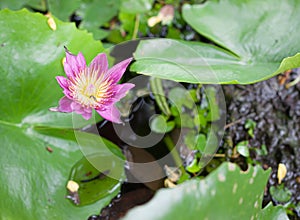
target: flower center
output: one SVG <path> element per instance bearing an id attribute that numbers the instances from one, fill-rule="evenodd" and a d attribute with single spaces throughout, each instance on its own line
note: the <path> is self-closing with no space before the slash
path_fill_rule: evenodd
<path id="1" fill-rule="evenodd" d="M 107 80 L 104 79 L 103 74 L 99 77 L 99 75 L 97 71 L 91 70 L 88 68 L 86 68 L 73 79 L 71 81 L 70 90 L 74 99 L 78 102 L 85 107 L 95 108 L 100 107 L 103 102 L 107 98 L 109 98 L 109 92 L 108 92 L 110 84 Z"/>

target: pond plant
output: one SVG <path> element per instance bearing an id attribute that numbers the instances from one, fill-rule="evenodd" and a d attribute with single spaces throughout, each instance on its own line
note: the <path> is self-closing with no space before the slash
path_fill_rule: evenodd
<path id="1" fill-rule="evenodd" d="M 286 90 L 293 86 L 300 95 L 299 83 L 300 75 L 290 77 L 300 66 L 299 22 L 300 2 L 296 0 L 248 0 L 222 0 L 192 1 L 170 0 L 163 1 L 145 0 L 88 0 L 67 1 L 47 0 L 25 0 L 19 1 L 1 0 L 0 5 L 0 58 L 1 62 L 0 131 L 1 140 L 0 167 L 1 194 L 0 219 L 228 219 L 300 219 L 299 192 L 291 191 L 284 179 L 291 168 L 280 162 L 274 171 L 256 158 L 268 155 L 273 149 L 264 142 L 258 147 L 252 145 L 260 123 L 249 116 L 231 121 L 228 117 L 223 85 L 239 85 L 241 89 L 246 85 L 262 82 L 280 76 L 281 81 L 274 85 L 274 90 L 288 81 Z M 247 138 L 235 143 L 225 130 L 241 122 Z M 290 142 L 295 155 L 299 155 L 299 139 Z M 279 180 L 271 186 L 266 184 L 271 177 Z M 295 181 L 300 185 L 299 171 Z"/>

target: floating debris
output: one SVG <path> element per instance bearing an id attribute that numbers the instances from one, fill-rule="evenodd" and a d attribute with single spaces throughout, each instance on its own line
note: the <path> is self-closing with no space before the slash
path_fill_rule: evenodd
<path id="1" fill-rule="evenodd" d="M 286 176 L 287 170 L 286 166 L 282 163 L 279 163 L 278 168 L 277 175 L 278 181 L 278 183 L 281 184 L 282 180 Z"/>
<path id="2" fill-rule="evenodd" d="M 71 200 L 75 205 L 79 205 L 80 204 L 79 193 L 78 195 L 79 184 L 76 182 L 72 180 L 69 180 L 66 187 L 68 191 L 69 194 L 66 197 L 66 198 Z"/>
<path id="3" fill-rule="evenodd" d="M 47 146 L 46 149 L 48 152 L 52 153 L 53 151 L 53 149 L 51 147 Z"/>
<path id="4" fill-rule="evenodd" d="M 163 24 L 161 25 L 169 25 L 172 21 L 174 17 L 174 7 L 171 5 L 165 5 L 165 6 L 161 8 L 157 16 L 150 17 L 147 22 L 149 27 L 153 27 L 154 26 L 160 22 Z"/>

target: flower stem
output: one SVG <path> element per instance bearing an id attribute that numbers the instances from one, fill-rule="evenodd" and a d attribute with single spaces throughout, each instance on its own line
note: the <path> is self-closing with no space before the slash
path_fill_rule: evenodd
<path id="1" fill-rule="evenodd" d="M 173 142 L 169 135 L 166 134 L 163 140 L 170 152 L 173 158 L 176 165 L 182 172 L 183 173 L 185 173 L 185 170 L 183 166 L 182 165 L 182 161 L 178 153 L 176 148 L 175 147 Z"/>
<path id="2" fill-rule="evenodd" d="M 135 40 L 137 37 L 139 27 L 140 19 L 140 15 L 138 14 L 136 14 L 136 16 L 134 28 L 132 38 L 132 40 Z"/>
<path id="3" fill-rule="evenodd" d="M 171 115 L 171 112 L 164 93 L 163 88 L 162 82 L 160 78 L 152 77 L 150 79 L 150 86 L 156 102 L 161 111 L 168 117 Z"/>
<path id="4" fill-rule="evenodd" d="M 291 83 L 286 84 L 286 88 L 289 88 L 296 85 L 296 84 L 300 82 L 300 75 L 298 76 L 297 77 L 297 78 L 290 82 Z"/>

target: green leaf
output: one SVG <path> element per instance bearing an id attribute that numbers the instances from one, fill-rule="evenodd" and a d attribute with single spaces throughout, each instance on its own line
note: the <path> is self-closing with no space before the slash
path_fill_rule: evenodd
<path id="1" fill-rule="evenodd" d="M 65 1 L 57 0 L 1 0 L 0 3 L 0 8 L 8 8 L 14 10 L 18 10 L 23 8 L 24 7 L 28 7 L 42 11 L 47 11 L 51 12 L 51 14 L 62 20 L 67 21 L 68 21 L 70 17 L 81 4 L 83 4 L 84 0 L 74 0 L 70 1 L 70 0 Z"/>
<path id="2" fill-rule="evenodd" d="M 210 44 L 206 44 L 194 42 L 185 42 L 168 39 L 160 39 L 141 41 L 134 55 L 137 61 L 131 66 L 131 70 L 139 73 L 182 82 L 198 83 L 245 84 L 261 81 L 276 75 L 287 70 L 300 66 L 300 46 L 298 42 L 300 26 L 298 17 L 300 14 L 300 2 L 295 0 L 282 1 L 280 0 L 268 0 L 264 1 L 258 0 L 245 1 L 233 0 L 216 1 L 212 0 L 200 5 L 184 5 L 183 10 L 183 17 L 195 30 L 220 46 L 214 46 Z"/>
<path id="3" fill-rule="evenodd" d="M 180 117 L 176 117 L 175 120 L 178 126 L 180 126 L 182 128 L 191 128 L 191 129 L 195 128 L 196 124 L 194 122 L 192 115 L 191 115 L 187 113 L 182 113 L 181 112 Z"/>
<path id="4" fill-rule="evenodd" d="M 195 150 L 197 142 L 197 135 L 195 130 L 194 129 L 190 129 L 186 134 L 184 138 L 184 143 L 189 149 L 194 150 Z"/>
<path id="5" fill-rule="evenodd" d="M 250 137 L 254 138 L 254 130 L 256 126 L 256 122 L 251 119 L 247 119 L 245 123 L 245 129 L 247 129 L 247 133 L 251 136 Z"/>
<path id="6" fill-rule="evenodd" d="M 194 158 L 192 162 L 185 167 L 186 170 L 191 173 L 196 173 L 200 171 L 201 169 L 201 168 L 198 164 L 197 158 Z"/>
<path id="7" fill-rule="evenodd" d="M 180 87 L 174 87 L 176 88 L 172 88 L 169 92 L 168 98 L 169 98 L 171 102 L 174 102 L 171 104 L 175 104 L 177 106 L 178 110 L 181 110 L 182 108 L 182 106 L 184 106 L 190 109 L 191 109 L 194 107 L 195 107 L 194 101 L 188 90 L 186 90 Z"/>
<path id="8" fill-rule="evenodd" d="M 122 0 L 121 9 L 120 7 L 121 12 L 124 12 L 130 14 L 135 14 L 142 13 L 148 11 L 152 8 L 153 0 Z"/>
<path id="9" fill-rule="evenodd" d="M 206 143 L 207 145 L 206 135 L 200 133 L 200 134 L 197 135 L 197 148 L 200 152 L 201 153 L 205 151 Z"/>
<path id="10" fill-rule="evenodd" d="M 165 133 L 171 131 L 175 126 L 175 125 L 174 121 L 171 121 L 167 122 L 165 117 L 162 115 L 157 115 L 151 120 L 150 124 L 150 128 L 155 132 L 160 133 Z"/>
<path id="11" fill-rule="evenodd" d="M 119 32 L 123 32 L 124 35 L 122 37 L 122 41 L 131 40 L 134 36 L 136 30 L 135 29 L 136 21 L 140 21 L 138 23 L 138 33 L 143 35 L 147 35 L 148 26 L 147 22 L 148 16 L 145 14 L 139 14 L 138 16 L 135 14 L 120 12 L 119 15 L 119 19 L 121 23 L 121 25 L 119 31 Z M 126 31 L 126 35 L 124 32 L 124 31 Z"/>
<path id="12" fill-rule="evenodd" d="M 80 28 L 85 29 L 86 29 L 94 34 L 94 37 L 98 39 L 106 35 L 108 33 L 104 33 L 104 30 L 101 30 L 100 27 L 117 15 L 120 4 L 120 0 L 116 0 L 112 1 L 108 0 L 91 0 L 89 1 L 85 1 L 81 4 L 79 9 L 77 11 L 78 15 L 82 17 L 82 21 L 80 24 Z"/>
<path id="13" fill-rule="evenodd" d="M 173 105 L 170 107 L 171 114 L 176 117 L 179 116 L 180 113 L 179 112 L 177 107 Z"/>
<path id="14" fill-rule="evenodd" d="M 133 14 L 128 13 L 120 12 L 118 15 L 119 18 L 122 23 L 122 26 L 125 31 L 129 32 L 133 32 L 135 20 L 135 15 Z"/>
<path id="15" fill-rule="evenodd" d="M 274 207 L 272 204 L 273 203 L 269 203 L 262 211 L 260 214 L 258 219 L 265 220 L 265 219 L 280 220 L 289 220 L 289 219 L 284 208 L 285 207 L 283 207 L 279 205 Z"/>
<path id="16" fill-rule="evenodd" d="M 208 99 L 209 105 L 209 111 L 207 116 L 208 120 L 209 121 L 214 122 L 212 121 L 216 121 L 220 119 L 220 112 L 219 105 L 216 99 L 217 96 L 216 93 L 217 92 L 215 88 L 213 87 L 207 87 L 205 91 L 207 99 Z"/>
<path id="17" fill-rule="evenodd" d="M 57 26 L 56 32 L 47 25 L 47 18 L 39 13 L 31 13 L 26 10 L 15 12 L 3 9 L 0 13 L 0 37 L 1 51 L 0 56 L 1 62 L 0 73 L 2 85 L 0 89 L 1 94 L 0 99 L 0 138 L 2 142 L 0 149 L 0 181 L 2 185 L 0 189 L 1 200 L 0 205 L 0 219 L 87 219 L 90 215 L 98 213 L 100 209 L 109 203 L 113 195 L 108 196 L 91 205 L 83 207 L 76 207 L 65 199 L 66 185 L 71 167 L 83 156 L 79 148 L 79 141 L 82 151 L 87 152 L 96 151 L 103 156 L 108 154 L 112 148 L 113 153 L 120 150 L 95 135 L 79 132 L 74 133 L 71 129 L 93 123 L 93 120 L 86 121 L 79 115 L 50 112 L 49 107 L 57 106 L 59 100 L 64 94 L 54 78 L 58 75 L 65 75 L 62 66 L 62 60 L 65 56 L 63 46 L 67 46 L 74 54 L 81 50 L 88 62 L 98 53 L 103 50 L 101 43 L 93 40 L 92 36 L 84 31 L 77 30 L 74 24 L 64 23 L 54 18 Z"/>
<path id="18" fill-rule="evenodd" d="M 256 122 L 251 119 L 247 119 L 245 123 L 245 127 L 246 129 L 250 129 L 254 130 L 256 126 Z"/>
<path id="19" fill-rule="evenodd" d="M 157 192 L 152 200 L 145 205 L 134 208 L 128 212 L 124 219 L 155 219 L 157 220 L 162 219 L 166 220 L 170 219 L 216 219 L 214 220 L 223 219 L 257 219 L 262 212 L 261 208 L 264 189 L 271 171 L 265 171 L 259 166 L 254 167 L 250 166 L 246 172 L 242 172 L 237 165 L 230 163 L 223 163 L 218 169 L 212 172 L 209 176 L 202 180 L 193 180 L 187 181 L 173 189 L 162 189 Z"/>
<path id="20" fill-rule="evenodd" d="M 49 9 L 50 12 L 57 17 L 62 20 L 66 21 L 70 20 L 69 19 L 73 12 L 74 13 L 76 9 L 78 9 L 82 0 L 63 1 L 59 0 L 47 0 L 48 5 Z"/>
<path id="21" fill-rule="evenodd" d="M 278 186 L 271 186 L 270 189 L 270 193 L 273 199 L 279 202 L 288 202 L 290 199 L 292 194 L 288 189 L 284 187 L 284 184 L 282 184 Z"/>
<path id="22" fill-rule="evenodd" d="M 200 125 L 204 128 L 206 128 L 208 120 L 206 113 L 207 111 L 205 109 L 202 109 L 198 110 L 198 116 L 197 114 L 194 120 L 194 122 L 197 126 L 198 124 Z"/>
<path id="23" fill-rule="evenodd" d="M 46 11 L 46 2 L 43 0 L 1 0 L 0 3 L 0 9 L 8 8 L 14 10 L 18 10 L 26 6 L 28 7 L 28 6 L 38 10 L 45 11 Z"/>
<path id="24" fill-rule="evenodd" d="M 239 142 L 236 146 L 237 150 L 237 152 L 240 154 L 245 157 L 249 157 L 250 156 L 249 147 L 249 142 L 247 141 L 243 141 Z"/>
<path id="25" fill-rule="evenodd" d="M 240 72 L 237 74 L 251 75 L 247 78 L 240 76 L 240 79 L 236 77 L 240 83 L 247 83 L 261 81 L 289 69 L 295 68 L 300 66 L 300 48 L 298 42 L 299 33 L 293 30 L 299 30 L 300 26 L 293 14 L 299 15 L 300 9 L 300 2 L 293 0 L 284 1 L 276 0 L 266 0 L 268 1 L 253 0 L 244 2 L 239 0 L 227 0 L 223 1 L 210 1 L 202 5 L 185 5 L 183 9 L 183 17 L 192 27 L 200 33 L 238 56 L 242 62 L 246 65 L 243 69 L 248 72 Z M 252 67 L 257 67 L 262 66 L 261 70 Z M 285 16 L 288 10 L 289 15 Z M 285 41 L 288 37 L 289 41 Z"/>

